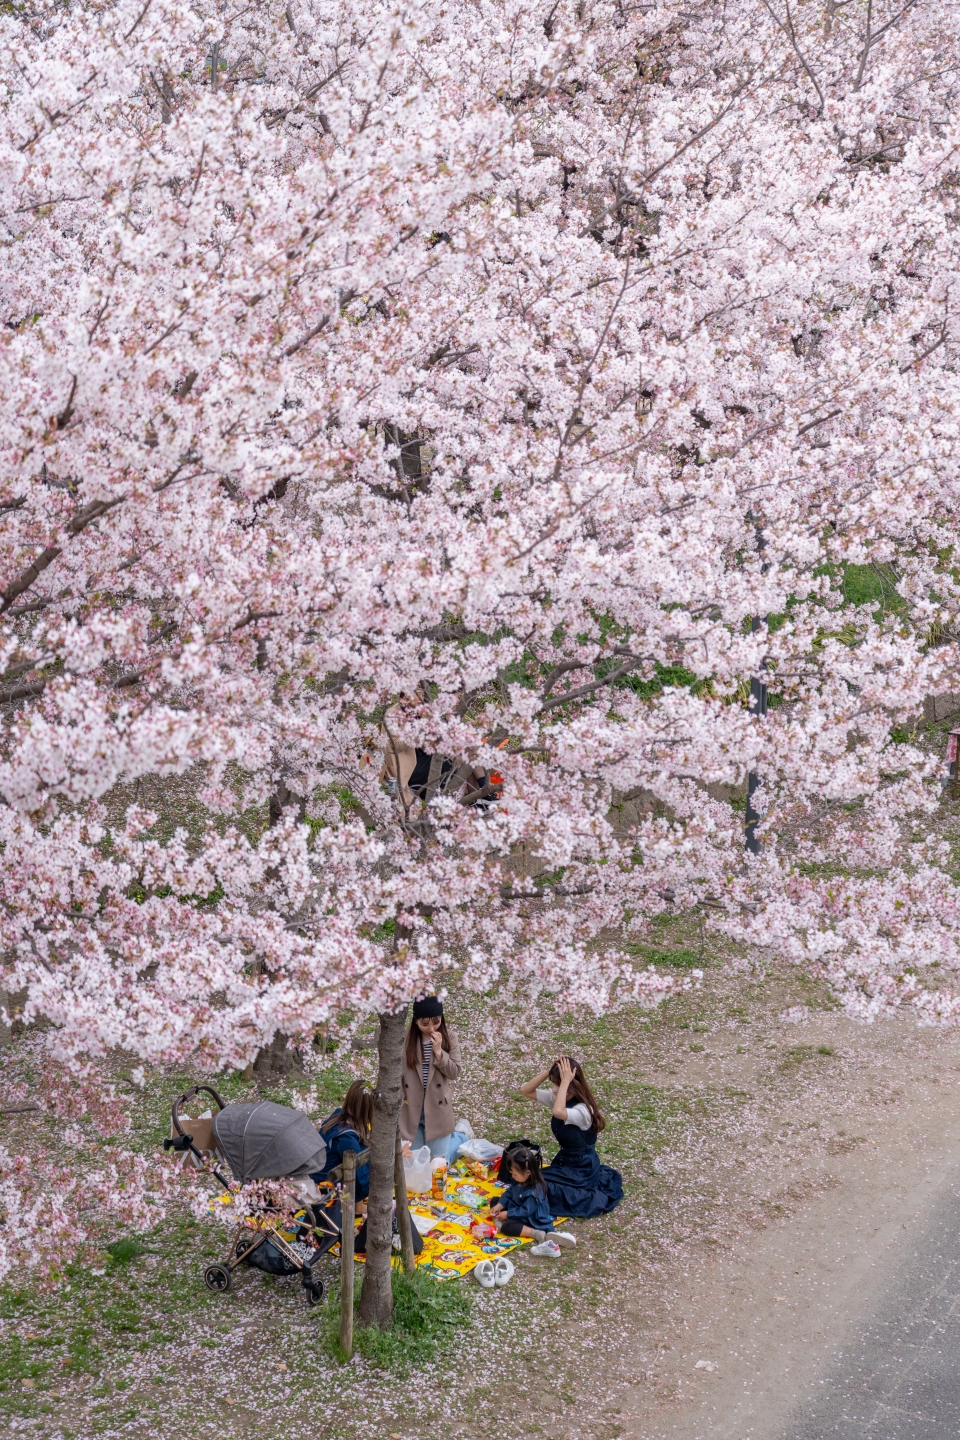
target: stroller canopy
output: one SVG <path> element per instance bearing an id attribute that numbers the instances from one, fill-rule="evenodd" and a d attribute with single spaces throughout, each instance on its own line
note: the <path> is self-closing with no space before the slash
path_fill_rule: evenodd
<path id="1" fill-rule="evenodd" d="M 213 1131 L 220 1149 L 241 1185 L 256 1179 L 279 1178 L 299 1174 L 304 1175 L 323 1168 L 326 1154 L 325 1143 L 309 1117 L 301 1111 L 269 1101 L 228 1105 L 213 1119 Z"/>

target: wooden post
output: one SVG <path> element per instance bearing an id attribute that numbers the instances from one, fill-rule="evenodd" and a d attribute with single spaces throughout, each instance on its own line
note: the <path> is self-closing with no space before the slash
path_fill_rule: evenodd
<path id="1" fill-rule="evenodd" d="M 412 1235 L 412 1222 L 409 1210 L 402 1152 L 402 1143 L 398 1127 L 396 1139 L 395 1162 L 395 1189 L 396 1209 L 403 1267 L 406 1274 L 411 1275 L 415 1272 L 416 1265 Z"/>
<path id="2" fill-rule="evenodd" d="M 354 1241 L 356 1153 L 348 1151 L 344 1153 L 342 1166 L 343 1176 L 341 1200 L 341 1289 L 340 1346 L 348 1360 L 353 1354 L 354 1312 Z"/>

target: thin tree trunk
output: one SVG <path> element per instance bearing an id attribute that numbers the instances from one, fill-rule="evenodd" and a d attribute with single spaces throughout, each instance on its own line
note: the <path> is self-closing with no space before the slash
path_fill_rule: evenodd
<path id="1" fill-rule="evenodd" d="M 402 1097 L 402 1061 L 407 1012 L 405 1007 L 394 1014 L 381 1014 L 378 1047 L 379 1064 L 370 1141 L 370 1177 L 367 1216 L 366 1260 L 359 1309 L 360 1325 L 387 1328 L 392 1321 L 393 1307 L 391 1276 L 393 1192 L 397 1125 Z"/>
<path id="2" fill-rule="evenodd" d="M 268 1083 L 272 1080 L 287 1078 L 291 1073 L 300 1074 L 304 1073 L 303 1059 L 298 1050 L 289 1046 L 289 1036 L 277 1030 L 270 1042 L 259 1050 L 250 1070 L 248 1078 L 257 1078 Z M 277 781 L 276 788 L 269 798 L 269 829 L 279 824 L 287 807 L 295 804 L 297 808 L 297 818 L 302 823 L 305 816 L 306 800 L 289 789 L 282 775 Z M 268 873 L 268 878 L 275 878 L 277 872 L 271 869 Z"/>
<path id="3" fill-rule="evenodd" d="M 414 1274 L 416 1263 L 412 1233 L 413 1224 L 409 1210 L 404 1162 L 403 1162 L 401 1137 L 398 1129 L 396 1134 L 395 1149 L 395 1166 L 394 1185 L 396 1201 L 398 1227 L 404 1271 L 409 1275 Z"/>

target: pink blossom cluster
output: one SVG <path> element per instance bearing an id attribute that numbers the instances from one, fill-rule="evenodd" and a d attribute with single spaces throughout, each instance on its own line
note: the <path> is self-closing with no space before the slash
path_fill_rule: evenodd
<path id="1" fill-rule="evenodd" d="M 907 1002 L 925 1019 L 956 1019 L 957 899 L 948 850 L 926 837 L 939 794 L 931 758 L 897 730 L 929 694 L 959 688 L 954 538 L 957 520 L 957 11 L 940 0 L 845 7 L 821 4 L 506 0 L 294 0 L 228 13 L 207 1 L 117 0 L 111 7 L 40 5 L 0 17 L 3 330 L 0 334 L 0 980 L 46 1028 L 47 1062 L 82 1096 L 110 1052 L 207 1069 L 246 1065 L 278 1032 L 301 1044 L 458 977 L 476 990 L 556 991 L 574 1011 L 662 998 L 675 984 L 619 952 L 610 935 L 705 901 L 710 920 L 740 938 L 778 944 L 830 980 L 864 1018 Z M 397 740 L 504 777 L 503 798 L 483 808 L 441 793 L 424 811 L 380 783 L 384 749 Z M 745 858 L 743 816 L 724 796 L 752 769 L 762 778 L 763 855 Z M 889 579 L 889 603 L 854 604 L 845 585 L 852 565 Z M 745 703 L 750 681 L 764 675 L 772 703 L 762 720 Z M 156 797 L 173 784 L 194 803 L 171 820 Z M 917 975 L 936 961 L 944 985 Z"/>

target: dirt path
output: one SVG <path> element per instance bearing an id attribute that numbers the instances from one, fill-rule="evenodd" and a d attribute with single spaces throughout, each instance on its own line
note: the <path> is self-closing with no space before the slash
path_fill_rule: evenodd
<path id="1" fill-rule="evenodd" d="M 907 1088 L 882 1102 L 859 1106 L 856 1150 L 810 1157 L 797 1178 L 817 1195 L 721 1257 L 692 1256 L 671 1300 L 670 1353 L 662 1352 L 677 1387 L 669 1404 L 651 1393 L 651 1378 L 623 1387 L 618 1407 L 623 1440 L 754 1440 L 800 1435 L 815 1440 L 823 1433 L 824 1385 L 850 1368 L 845 1356 L 897 1296 L 924 1249 L 943 1240 L 935 1222 L 944 1207 L 952 1215 L 960 1174 L 960 1052 L 953 1038 L 908 1030 L 903 1023 L 845 1035 L 834 1019 L 810 1028 L 810 1043 L 854 1041 L 860 1054 L 861 1091 L 882 1072 L 897 1072 Z M 821 1121 L 831 1119 L 830 1097 L 821 1097 Z M 848 1417 L 843 1434 L 862 1433 Z M 956 1424 L 930 1434 L 956 1434 Z M 834 1098 L 834 1106 L 849 1099 L 850 1091 Z"/>

